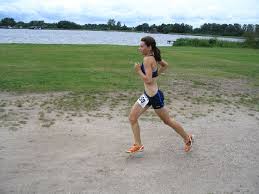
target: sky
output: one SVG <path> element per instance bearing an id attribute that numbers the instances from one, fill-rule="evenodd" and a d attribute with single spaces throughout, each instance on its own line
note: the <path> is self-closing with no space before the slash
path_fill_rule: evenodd
<path id="1" fill-rule="evenodd" d="M 154 24 L 159 25 L 163 23 L 183 23 L 198 27 L 205 23 L 215 23 L 224 24 L 222 23 L 232 24 L 236 23 L 243 24 L 259 24 L 259 0 L 155 0 L 72 0 L 0 0 L 0 19 L 7 17 L 11 17 L 18 21 L 28 22 L 32 20 L 43 20 L 50 23 L 65 20 L 72 21 L 81 24 L 91 23 L 102 24 L 107 23 L 108 19 L 114 19 L 128 26 L 136 26 L 143 23 Z"/>

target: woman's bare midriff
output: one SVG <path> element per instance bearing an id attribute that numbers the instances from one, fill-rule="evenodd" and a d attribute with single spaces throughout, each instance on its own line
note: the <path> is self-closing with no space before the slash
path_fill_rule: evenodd
<path id="1" fill-rule="evenodd" d="M 149 97 L 151 97 L 155 95 L 157 93 L 158 89 L 157 80 L 156 81 L 157 77 L 153 78 L 152 77 L 152 82 L 148 84 L 144 83 L 144 87 L 146 92 Z"/>

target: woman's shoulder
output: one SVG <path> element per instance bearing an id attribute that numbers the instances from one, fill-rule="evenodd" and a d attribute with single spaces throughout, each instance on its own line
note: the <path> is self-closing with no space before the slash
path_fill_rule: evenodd
<path id="1" fill-rule="evenodd" d="M 144 56 L 143 61 L 148 63 L 152 63 L 157 61 L 155 59 L 154 56 Z"/>

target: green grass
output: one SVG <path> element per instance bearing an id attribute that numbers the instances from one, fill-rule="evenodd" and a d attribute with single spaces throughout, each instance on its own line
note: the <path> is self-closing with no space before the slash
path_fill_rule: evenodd
<path id="1" fill-rule="evenodd" d="M 142 82 L 135 73 L 133 67 L 135 61 L 142 62 L 142 57 L 137 51 L 137 46 L 88 45 L 45 45 L 23 44 L 0 44 L 0 90 L 11 91 L 75 91 L 94 92 L 132 90 L 143 86 Z M 170 67 L 167 74 L 161 79 L 173 79 L 172 74 L 179 78 L 185 79 L 190 77 L 221 78 L 242 78 L 250 80 L 253 85 L 258 86 L 259 80 L 259 51 L 254 49 L 228 48 L 203 48 L 181 47 L 161 47 L 162 54 L 163 58 L 169 62 Z M 196 84 L 201 84 L 197 81 Z"/>
<path id="2" fill-rule="evenodd" d="M 174 48 L 165 50 L 164 54 L 168 60 L 172 65 L 172 71 L 180 73 L 184 76 L 187 75 L 187 76 L 192 75 L 195 77 L 207 77 L 208 79 L 213 77 L 224 78 L 241 78 L 251 80 L 255 85 L 259 79 L 259 51 L 255 49 L 226 48 L 205 48 L 183 47 L 174 47 Z"/>

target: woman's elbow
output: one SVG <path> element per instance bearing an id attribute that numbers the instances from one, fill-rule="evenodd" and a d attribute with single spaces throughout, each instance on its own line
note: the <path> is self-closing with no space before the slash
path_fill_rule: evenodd
<path id="1" fill-rule="evenodd" d="M 164 65 L 165 69 L 166 68 L 169 66 L 167 62 L 165 62 Z"/>

